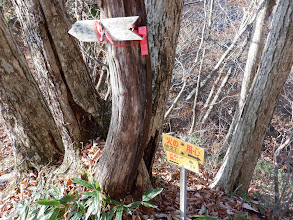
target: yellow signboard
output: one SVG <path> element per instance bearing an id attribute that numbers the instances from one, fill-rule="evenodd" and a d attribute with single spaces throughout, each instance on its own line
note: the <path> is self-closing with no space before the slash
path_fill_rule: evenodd
<path id="1" fill-rule="evenodd" d="M 167 160 L 172 163 L 177 165 L 180 166 L 184 167 L 186 169 L 190 170 L 194 172 L 199 173 L 198 161 L 184 157 L 178 154 L 176 154 L 170 151 L 166 151 L 167 156 Z"/>
<path id="2" fill-rule="evenodd" d="M 172 152 L 168 151 L 166 151 L 167 156 L 167 160 L 172 163 L 177 165 L 180 166 L 180 155 L 178 154 L 176 154 Z"/>
<path id="3" fill-rule="evenodd" d="M 171 151 L 174 153 L 178 154 L 191 159 L 198 161 L 198 163 L 203 164 L 204 162 L 204 149 L 191 144 L 186 142 L 179 139 L 166 134 L 163 134 L 163 146 L 166 150 Z"/>
<path id="4" fill-rule="evenodd" d="M 199 167 L 198 162 L 192 159 L 190 159 L 186 157 L 182 157 L 180 161 L 181 166 L 185 168 L 186 169 L 190 170 L 194 172 L 199 173 Z"/>

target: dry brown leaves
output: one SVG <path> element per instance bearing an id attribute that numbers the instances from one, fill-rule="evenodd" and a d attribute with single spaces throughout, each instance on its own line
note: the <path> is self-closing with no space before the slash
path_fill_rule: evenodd
<path id="1" fill-rule="evenodd" d="M 258 208 L 259 202 L 256 200 L 249 204 L 243 199 L 237 195 L 229 196 L 219 189 L 211 189 L 208 187 L 212 180 L 217 170 L 211 170 L 200 167 L 201 173 L 197 174 L 188 171 L 188 181 L 187 216 L 190 218 L 195 215 L 207 215 L 215 217 L 217 219 L 223 219 L 228 216 L 232 219 L 237 219 L 243 217 L 261 216 L 260 212 Z M 153 171 L 154 181 L 154 186 L 165 188 L 160 196 L 161 199 L 157 209 L 144 208 L 140 208 L 135 211 L 132 216 L 128 215 L 123 217 L 134 219 L 179 219 L 179 211 L 180 203 L 179 199 L 180 191 L 179 185 L 180 179 L 179 167 L 167 162 L 164 150 L 160 148 L 156 155 L 155 163 Z M 36 186 L 40 180 L 41 176 L 36 173 L 29 171 L 25 179 L 19 185 L 18 189 L 9 193 L 6 197 L 0 199 L 0 219 L 5 219 L 5 217 L 15 210 L 15 204 L 31 195 L 31 193 L 28 189 L 29 186 Z M 82 150 L 82 157 L 81 161 L 86 168 L 92 171 L 100 156 L 105 145 L 102 140 L 98 140 L 91 144 L 85 145 Z M 77 186 L 69 179 L 53 178 L 54 185 L 60 184 L 65 184 L 67 193 L 74 188 L 81 192 L 86 189 Z M 12 154 L 11 148 L 6 148 L 6 154 Z M 254 199 L 251 193 L 251 198 Z"/>

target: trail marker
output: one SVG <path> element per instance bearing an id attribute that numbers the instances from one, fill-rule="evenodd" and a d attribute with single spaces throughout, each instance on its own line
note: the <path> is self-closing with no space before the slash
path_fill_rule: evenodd
<path id="1" fill-rule="evenodd" d="M 113 45 L 119 47 L 125 47 L 134 45 L 136 44 L 119 44 L 113 41 L 141 41 L 138 43 L 141 47 L 141 51 L 142 55 L 148 55 L 147 36 L 147 26 L 138 27 L 138 30 L 134 30 L 133 25 L 140 16 L 132 16 L 130 17 L 120 17 L 112 18 L 97 20 L 89 20 L 77 21 L 71 28 L 68 33 L 75 37 L 80 41 L 87 42 L 94 42 L 103 41 L 104 39 Z"/>
<path id="2" fill-rule="evenodd" d="M 192 159 L 190 159 L 179 154 L 176 154 L 170 151 L 166 151 L 168 163 L 169 162 L 179 166 L 184 167 L 186 169 L 190 170 L 194 172 L 199 173 L 199 171 L 198 162 Z"/>
<path id="3" fill-rule="evenodd" d="M 194 172 L 199 173 L 198 163 L 204 164 L 204 149 L 191 144 L 166 134 L 163 134 L 163 146 L 166 150 L 167 159 L 169 162 L 180 166 L 180 216 L 182 220 L 186 219 L 187 192 L 186 186 L 187 180 L 186 169 L 190 170 Z"/>
<path id="4" fill-rule="evenodd" d="M 166 134 L 163 134 L 163 146 L 165 149 L 174 153 L 182 155 L 184 157 L 189 158 L 189 159 L 198 161 L 198 163 L 203 164 L 204 162 L 204 149 L 191 144 L 187 142 L 183 141 L 179 139 Z"/>

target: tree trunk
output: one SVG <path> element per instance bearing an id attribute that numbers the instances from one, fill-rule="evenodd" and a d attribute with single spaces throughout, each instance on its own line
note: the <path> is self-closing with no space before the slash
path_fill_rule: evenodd
<path id="1" fill-rule="evenodd" d="M 105 115 L 107 108 L 96 92 L 94 86 L 75 39 L 67 33 L 70 28 L 70 23 L 67 17 L 64 4 L 57 0 L 48 1 L 42 0 L 13 0 L 16 10 L 23 27 L 25 37 L 28 43 L 36 71 L 35 78 L 49 106 L 55 120 L 61 133 L 63 142 L 66 149 L 64 164 L 66 169 L 77 160 L 75 151 L 80 147 L 80 141 L 86 141 L 99 135 L 105 138 L 108 130 L 109 116 Z"/>
<path id="2" fill-rule="evenodd" d="M 248 53 L 244 74 L 242 82 L 238 108 L 236 112 L 230 127 L 224 143 L 221 150 L 220 158 L 223 158 L 230 144 L 236 124 L 237 116 L 239 112 L 243 107 L 247 97 L 251 88 L 257 72 L 259 63 L 261 58 L 261 52 L 263 51 L 265 39 L 265 32 L 264 30 L 266 21 L 269 15 L 271 14 L 273 6 L 275 5 L 275 0 L 265 0 L 263 1 L 259 1 L 260 6 L 259 7 L 260 9 L 255 13 L 257 13 L 254 25 L 253 35 L 251 40 L 251 44 Z"/>
<path id="3" fill-rule="evenodd" d="M 148 136 L 147 146 L 144 153 L 144 161 L 150 176 L 151 174 L 154 157 L 158 144 L 161 139 L 162 127 L 168 99 L 174 65 L 177 43 L 180 27 L 182 10 L 183 8 L 183 0 L 169 1 L 171 0 L 145 0 L 148 19 L 148 40 L 152 66 L 152 73 L 153 77 L 152 84 L 153 85 L 152 92 L 152 114 L 149 133 Z"/>
<path id="4" fill-rule="evenodd" d="M 256 80 L 253 88 L 239 115 L 232 140 L 225 157 L 224 162 L 216 176 L 213 186 L 217 185 L 221 187 L 227 192 L 231 192 L 239 187 L 245 191 L 247 191 L 255 167 L 260 154 L 263 141 L 268 126 L 278 101 L 279 95 L 284 84 L 287 78 L 290 73 L 293 62 L 293 5 L 288 1 L 279 1 L 272 23 L 271 33 L 269 35 L 265 50 L 264 50 Z"/>
<path id="5" fill-rule="evenodd" d="M 10 32 L 5 22 L 2 12 L 0 11 L 0 95 L 0 109 L 6 125 L 10 132 L 11 139 L 17 155 L 16 160 L 17 168 L 24 169 L 31 166 L 39 169 L 44 166 L 49 164 L 54 165 L 62 154 L 64 154 L 64 150 L 60 134 L 52 116 L 31 73 L 23 55 L 17 47 Z"/>
<path id="6" fill-rule="evenodd" d="M 275 2 L 275 0 L 269 0 L 261 1 L 259 0 L 259 4 L 263 4 L 263 5 L 257 13 L 258 13 L 254 25 L 253 35 L 251 40 L 251 44 L 248 53 L 247 60 L 244 73 L 241 89 L 240 97 L 239 102 L 239 108 L 240 110 L 243 106 L 245 101 L 249 93 L 249 89 L 252 88 L 252 84 L 254 79 L 257 72 L 258 65 L 260 61 L 261 56 L 261 52 L 263 51 L 265 36 L 265 24 L 267 19 L 267 15 L 269 11 L 271 11 L 269 7 L 273 7 L 273 5 L 269 2 Z"/>
<path id="7" fill-rule="evenodd" d="M 149 56 L 142 56 L 138 45 L 127 47 L 117 47 L 110 45 L 108 49 L 109 66 L 112 90 L 112 114 L 109 132 L 104 150 L 101 158 L 97 166 L 96 177 L 100 183 L 102 190 L 113 197 L 119 197 L 128 192 L 133 192 L 134 180 L 136 179 L 139 162 L 141 161 L 146 144 L 151 113 L 151 69 Z M 138 15 L 140 19 L 136 22 L 136 26 L 142 26 L 146 25 L 146 17 L 144 4 L 143 0 L 102 0 L 100 2 L 101 14 L 101 18 L 122 17 Z"/>

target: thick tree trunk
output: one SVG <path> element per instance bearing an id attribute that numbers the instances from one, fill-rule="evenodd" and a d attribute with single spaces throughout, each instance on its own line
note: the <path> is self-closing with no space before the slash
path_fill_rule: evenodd
<path id="1" fill-rule="evenodd" d="M 293 6 L 290 1 L 279 1 L 272 23 L 271 31 L 261 61 L 253 89 L 239 115 L 232 140 L 225 157 L 224 162 L 216 176 L 213 186 L 217 185 L 223 188 L 227 193 L 239 188 L 247 191 L 255 167 L 260 154 L 261 148 L 266 131 L 278 101 L 279 95 L 284 84 L 291 70 L 293 62 Z"/>
<path id="2" fill-rule="evenodd" d="M 168 98 L 174 65 L 175 55 L 181 20 L 181 16 L 183 7 L 183 0 L 169 1 L 171 0 L 145 0 L 148 20 L 148 27 L 149 31 L 148 36 L 149 48 L 151 57 L 153 81 L 152 82 L 152 114 L 150 127 L 147 144 L 144 154 L 144 160 L 149 174 L 151 174 L 154 157 L 158 144 L 161 139 L 162 127 L 167 105 Z"/>
<path id="3" fill-rule="evenodd" d="M 134 182 L 137 176 L 138 166 L 142 158 L 146 144 L 151 113 L 151 75 L 150 56 L 141 56 L 139 45 L 128 47 L 117 47 L 109 45 L 108 49 L 109 65 L 112 90 L 112 114 L 109 132 L 107 139 L 105 148 L 97 167 L 96 176 L 103 190 L 112 196 L 117 197 L 129 192 L 133 192 Z M 143 0 L 102 0 L 100 2 L 101 14 L 101 18 L 122 17 L 138 15 L 140 19 L 136 22 L 136 26 L 142 26 L 146 25 L 146 17 L 144 4 Z"/>
<path id="4" fill-rule="evenodd" d="M 15 148 L 17 155 L 17 168 L 24 169 L 28 166 L 32 166 L 38 169 L 45 165 L 49 164 L 54 165 L 60 156 L 64 154 L 64 150 L 60 134 L 48 107 L 45 102 L 37 85 L 35 82 L 23 55 L 17 47 L 11 35 L 0 9 L 0 98 L 0 109 L 6 125 L 10 132 L 11 139 Z"/>
<path id="5" fill-rule="evenodd" d="M 81 141 L 86 141 L 99 135 L 105 138 L 108 130 L 109 116 L 104 114 L 107 110 L 105 104 L 100 98 L 95 90 L 94 86 L 75 39 L 67 33 L 70 28 L 70 23 L 66 14 L 65 7 L 61 1 L 55 0 L 50 1 L 40 0 L 13 0 L 16 10 L 23 27 L 25 37 L 28 43 L 30 49 L 36 72 L 35 77 L 42 92 L 49 106 L 55 120 L 61 133 L 63 142 L 66 149 L 64 164 L 66 169 L 77 160 L 75 151 L 79 148 Z"/>

